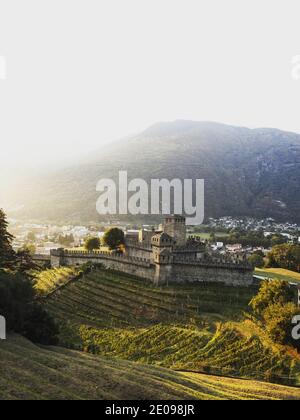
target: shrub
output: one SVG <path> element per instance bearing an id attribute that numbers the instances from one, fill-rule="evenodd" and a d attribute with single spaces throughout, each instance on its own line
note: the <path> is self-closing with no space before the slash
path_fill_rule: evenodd
<path id="1" fill-rule="evenodd" d="M 293 301 L 294 299 L 294 292 L 288 283 L 280 280 L 265 280 L 262 284 L 258 294 L 251 300 L 250 305 L 255 315 L 264 326 L 269 336 L 274 343 L 285 345 L 291 345 L 296 348 L 300 349 L 300 342 L 293 339 L 292 334 L 293 326 L 292 321 L 295 315 L 299 315 L 299 310 Z"/>
<path id="2" fill-rule="evenodd" d="M 103 243 L 107 246 L 112 250 L 115 250 L 120 249 L 125 242 L 125 238 L 124 233 L 121 229 L 117 228 L 112 228 L 108 230 L 107 230 L 103 238 Z"/>
<path id="3" fill-rule="evenodd" d="M 53 320 L 38 304 L 35 299 L 35 296 L 31 281 L 25 275 L 0 272 L 0 314 L 6 318 L 8 331 L 13 331 L 20 334 L 37 343 L 46 344 L 55 344 L 57 340 L 58 330 Z"/>
<path id="4" fill-rule="evenodd" d="M 299 310 L 295 304 L 290 302 L 290 303 L 283 304 L 279 303 L 271 305 L 265 310 L 263 315 L 266 327 L 268 334 L 273 341 L 279 344 L 286 345 L 292 345 L 292 346 L 300 349 L 300 342 L 293 339 L 292 335 L 292 331 L 293 327 L 292 320 L 294 316 L 299 314 Z"/>
<path id="5" fill-rule="evenodd" d="M 264 258 L 260 255 L 256 254 L 252 254 L 248 259 L 248 260 L 253 267 L 255 268 L 255 267 L 259 268 L 263 268 L 265 263 L 264 262 Z"/>
<path id="6" fill-rule="evenodd" d="M 259 292 L 250 302 L 250 306 L 256 315 L 260 317 L 263 316 L 263 313 L 270 305 L 278 303 L 280 304 L 284 304 L 292 301 L 294 297 L 294 293 L 290 286 L 287 282 L 279 280 L 266 280 L 262 282 Z"/>
<path id="7" fill-rule="evenodd" d="M 91 252 L 95 250 L 96 250 L 100 249 L 101 243 L 99 238 L 95 237 L 93 238 L 88 238 L 85 242 L 85 249 Z"/>

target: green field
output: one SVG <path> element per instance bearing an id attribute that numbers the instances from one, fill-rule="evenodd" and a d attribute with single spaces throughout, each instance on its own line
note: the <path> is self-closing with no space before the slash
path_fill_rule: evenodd
<path id="1" fill-rule="evenodd" d="M 299 283 L 300 285 L 300 273 L 294 272 L 292 271 L 279 268 L 271 268 L 269 269 L 256 269 L 255 274 L 259 275 L 260 276 L 272 279 L 276 279 L 290 282 L 295 283 Z"/>
<path id="2" fill-rule="evenodd" d="M 289 399 L 300 400 L 300 389 L 251 381 L 238 380 L 198 374 L 178 372 L 161 368 L 111 358 L 111 359 L 54 347 L 43 348 L 34 345 L 19 336 L 12 336 L 6 341 L 0 342 L 0 400 L 65 400 L 90 399 L 127 400 L 138 399 L 157 400 L 161 399 L 174 400 L 189 400 L 193 399 L 204 400 L 212 399 L 241 400 Z"/>

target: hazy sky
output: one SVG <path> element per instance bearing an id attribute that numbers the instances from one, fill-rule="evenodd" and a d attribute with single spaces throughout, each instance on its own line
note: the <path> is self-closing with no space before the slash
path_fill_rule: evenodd
<path id="1" fill-rule="evenodd" d="M 157 121 L 180 119 L 211 120 L 250 127 L 271 126 L 300 132 L 300 71 L 295 70 L 292 78 L 292 58 L 300 55 L 300 0 L 25 0 L 0 0 L 0 57 L 0 79 L 5 71 L 3 67 L 6 61 L 7 80 L 0 80 L 0 114 L 1 165 L 28 165 L 65 160 L 100 147 L 103 143 L 138 131 Z"/>

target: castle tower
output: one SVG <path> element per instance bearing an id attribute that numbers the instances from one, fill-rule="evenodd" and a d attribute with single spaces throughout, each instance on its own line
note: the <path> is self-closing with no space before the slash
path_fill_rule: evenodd
<path id="1" fill-rule="evenodd" d="M 178 247 L 183 247 L 186 245 L 187 239 L 186 225 L 186 221 L 185 217 L 178 215 L 170 215 L 172 216 L 168 216 L 165 220 L 164 228 L 164 232 L 175 240 L 177 248 Z"/>
<path id="2" fill-rule="evenodd" d="M 151 243 L 153 252 L 153 259 L 155 266 L 156 264 L 155 281 L 156 285 L 167 284 L 171 276 L 173 260 L 173 250 L 175 243 L 172 237 L 171 237 L 165 233 L 161 233 L 152 237 Z"/>

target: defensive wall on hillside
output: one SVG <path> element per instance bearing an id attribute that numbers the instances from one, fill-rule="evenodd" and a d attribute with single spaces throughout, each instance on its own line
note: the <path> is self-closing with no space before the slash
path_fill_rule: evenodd
<path id="1" fill-rule="evenodd" d="M 217 282 L 224 283 L 228 285 L 245 286 L 249 286 L 253 284 L 253 271 L 249 265 L 243 263 L 233 264 L 222 262 L 206 261 L 202 260 L 198 261 L 185 259 L 177 259 L 163 263 L 148 259 L 99 251 L 90 252 L 86 251 L 72 251 L 61 249 L 51 251 L 51 267 L 70 266 L 81 265 L 90 262 L 96 264 L 102 264 L 108 269 L 122 272 L 152 281 L 155 285 L 161 285 L 169 283 L 202 282 Z"/>

